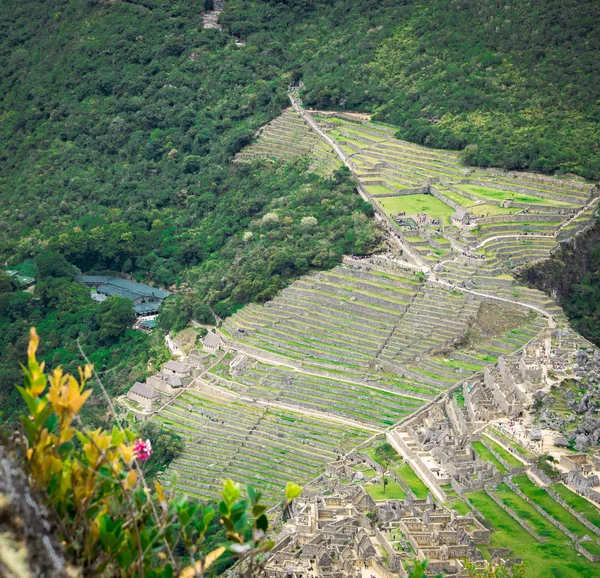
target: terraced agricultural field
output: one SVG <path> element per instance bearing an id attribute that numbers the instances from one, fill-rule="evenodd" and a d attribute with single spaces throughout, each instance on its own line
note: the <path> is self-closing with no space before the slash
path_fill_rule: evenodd
<path id="1" fill-rule="evenodd" d="M 523 529 L 515 519 L 482 490 L 467 495 L 468 501 L 481 512 L 493 527 L 489 547 L 480 547 L 485 557 L 489 557 L 489 548 L 509 547 L 513 555 L 528 560 L 533 560 L 536 562 L 526 565 L 525 574 L 526 578 L 546 578 L 550 576 L 561 576 L 571 578 L 594 578 L 597 574 L 597 564 L 587 560 L 575 550 L 567 537 L 504 485 L 498 495 L 503 502 L 512 507 L 518 517 L 531 525 L 532 529 L 540 534 L 543 532 L 547 542 L 541 543 Z"/>
<path id="2" fill-rule="evenodd" d="M 508 190 L 503 190 L 500 188 L 494 188 L 477 185 L 459 184 L 455 186 L 460 190 L 487 201 L 512 201 L 516 203 L 522 203 L 534 205 L 547 205 L 561 207 L 565 207 L 572 206 L 572 203 L 559 201 L 552 199 L 541 197 L 534 194 L 519 193 Z"/>
<path id="3" fill-rule="evenodd" d="M 288 161 L 294 161 L 302 157 L 309 158 L 311 170 L 324 176 L 328 176 L 342 165 L 329 145 L 324 142 L 293 109 L 289 108 L 281 115 L 263 128 L 258 138 L 235 157 L 237 162 L 250 161 L 257 158 L 270 158 Z"/>
<path id="4" fill-rule="evenodd" d="M 388 216 L 404 211 L 408 214 L 424 212 L 435 218 L 442 218 L 446 225 L 450 225 L 450 217 L 456 209 L 466 209 L 471 216 L 472 224 L 477 225 L 480 218 L 498 224 L 497 234 L 504 237 L 486 245 L 485 256 L 509 270 L 549 256 L 550 252 L 556 245 L 555 235 L 563 223 L 567 224 L 561 238 L 567 238 L 589 223 L 592 213 L 585 212 L 572 223 L 567 222 L 590 200 L 593 190 L 591 185 L 525 173 L 512 173 L 463 167 L 460 163 L 457 154 L 423 147 L 394 139 L 394 128 L 342 117 L 335 118 L 314 114 L 314 118 L 323 130 L 341 146 L 356 177 L 372 197 L 371 201 L 381 207 Z M 490 229 L 485 236 L 480 233 L 480 229 L 471 227 L 459 230 L 450 227 L 444 234 L 475 251 L 484 240 L 493 235 Z M 436 195 L 428 194 L 388 196 L 395 191 L 412 190 L 424 187 Z M 539 232 L 537 239 L 521 238 Z M 424 262 L 434 262 L 439 259 L 431 256 Z M 529 227 L 521 225 L 529 219 Z"/>
<path id="5" fill-rule="evenodd" d="M 197 382 L 200 389 L 188 391 L 154 418 L 183 435 L 187 442 L 185 455 L 171 468 L 179 474 L 178 488 L 201 498 L 214 496 L 220 479 L 226 475 L 245 483 L 263 481 L 274 468 L 278 472 L 264 488 L 272 501 L 283 481 L 305 482 L 322 470 L 323 464 L 376 433 L 384 432 L 462 379 L 497 359 L 497 355 L 515 350 L 545 326 L 542 318 L 533 313 L 513 317 L 501 334 L 463 344 L 464 336 L 477 320 L 483 302 L 475 296 L 428 281 L 392 261 L 380 258 L 378 264 L 349 259 L 345 265 L 301 278 L 265 305 L 248 305 L 222 323 L 221 332 L 231 350 L 217 363 L 212 365 Z M 411 488 L 416 483 L 407 468 L 398 473 Z M 315 454 L 309 467 L 306 454 Z M 493 313 L 485 303 L 486 318 Z"/>
<path id="6" fill-rule="evenodd" d="M 414 194 L 410 195 L 402 195 L 377 199 L 377 203 L 381 206 L 386 213 L 391 216 L 404 211 L 407 215 L 418 213 L 425 213 L 434 218 L 443 219 L 447 225 L 450 221 L 450 216 L 454 211 L 453 209 L 436 198 L 429 194 Z"/>
<path id="7" fill-rule="evenodd" d="M 279 408 L 259 406 L 223 396 L 217 397 L 204 391 L 188 390 L 153 420 L 177 432 L 186 442 L 185 453 L 172 464 L 167 479 L 173 474 L 177 475 L 177 488 L 182 492 L 201 499 L 214 498 L 219 494 L 222 480 L 228 477 L 246 484 L 260 485 L 270 501 L 276 502 L 287 482 L 305 483 L 317 475 L 325 464 L 364 441 L 371 433 L 365 430 L 300 413 Z"/>
<path id="8" fill-rule="evenodd" d="M 222 477 L 260 484 L 272 503 L 287 480 L 304 483 L 321 472 L 324 464 L 400 422 L 462 380 L 523 346 L 547 325 L 546 315 L 561 319 L 561 309 L 542 292 L 520 286 L 510 273 L 513 268 L 547 257 L 556 244 L 556 233 L 567 236 L 586 226 L 596 210 L 588 206 L 591 190 L 587 185 L 538 176 L 468 168 L 460 165 L 458 153 L 433 150 L 395 139 L 395 128 L 339 114 L 305 116 L 290 109 L 263 129 L 254 142 L 237 156 L 238 161 L 266 158 L 289 160 L 308 158 L 311 169 L 327 177 L 345 160 L 362 186 L 360 192 L 376 205 L 378 216 L 385 224 L 387 215 L 425 213 L 443 220 L 443 226 L 400 232 L 388 224 L 404 250 L 403 254 L 379 255 L 367 259 L 345 258 L 344 265 L 300 278 L 267 303 L 247 305 L 222 323 L 219 330 L 229 353 L 195 380 L 196 385 L 153 418 L 178 432 L 186 439 L 186 452 L 171 468 L 179 474 L 178 488 L 199 498 L 215 497 Z M 516 456 L 484 436 L 472 445 L 483 459 L 494 463 L 501 472 L 524 465 Z M 396 472 L 403 482 L 394 491 L 410 486 L 418 496 L 428 493 L 407 463 Z M 472 223 L 450 218 L 457 208 L 467 210 Z"/>

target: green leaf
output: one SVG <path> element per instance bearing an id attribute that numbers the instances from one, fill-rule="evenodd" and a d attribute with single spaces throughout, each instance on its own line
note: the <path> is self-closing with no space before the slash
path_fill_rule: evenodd
<path id="1" fill-rule="evenodd" d="M 60 457 L 64 457 L 75 448 L 75 444 L 71 441 L 68 441 L 63 443 L 58 447 L 57 452 Z"/>
<path id="2" fill-rule="evenodd" d="M 29 441 L 33 443 L 37 436 L 38 430 L 33 422 L 26 416 L 22 416 L 21 422 L 22 422 L 25 432 Z"/>
<path id="3" fill-rule="evenodd" d="M 222 494 L 223 499 L 228 506 L 230 508 L 237 499 L 239 498 L 241 493 L 238 485 L 234 483 L 231 479 L 226 479 L 223 485 L 223 489 Z"/>
<path id="4" fill-rule="evenodd" d="M 269 524 L 268 519 L 266 515 L 262 514 L 256 520 L 256 526 L 257 528 L 266 532 L 268 528 Z"/>
<path id="5" fill-rule="evenodd" d="M 259 516 L 264 513 L 267 509 L 267 506 L 266 506 L 262 504 L 255 504 L 252 509 L 252 513 L 255 518 Z"/>
<path id="6" fill-rule="evenodd" d="M 116 447 L 125 442 L 126 438 L 126 436 L 125 432 L 120 430 L 115 426 L 114 425 L 111 435 L 111 444 Z"/>
<path id="7" fill-rule="evenodd" d="M 37 411 L 37 399 L 32 396 L 26 389 L 18 385 L 17 388 L 27 405 L 31 415 L 35 415 Z"/>
<path id="8" fill-rule="evenodd" d="M 286 491 L 286 498 L 290 501 L 296 498 L 300 495 L 302 491 L 302 487 L 290 481 L 286 486 L 285 493 Z"/>
<path id="9" fill-rule="evenodd" d="M 235 530 L 233 522 L 227 517 L 222 517 L 221 519 L 223 524 L 228 531 L 232 532 Z"/>
<path id="10" fill-rule="evenodd" d="M 53 413 L 47 417 L 45 421 L 45 427 L 49 432 L 53 432 L 56 428 L 58 426 L 59 420 L 58 416 Z M 51 406 L 48 406 L 49 409 L 52 409 Z"/>

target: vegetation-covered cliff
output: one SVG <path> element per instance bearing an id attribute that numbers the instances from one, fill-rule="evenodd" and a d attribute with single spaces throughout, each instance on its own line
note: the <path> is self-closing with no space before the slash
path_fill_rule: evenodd
<path id="1" fill-rule="evenodd" d="M 566 243 L 562 243 L 559 250 L 548 260 L 524 270 L 521 276 L 522 280 L 551 295 L 560 303 L 574 328 L 590 341 L 600 345 L 600 223 L 596 221 L 595 225 Z"/>

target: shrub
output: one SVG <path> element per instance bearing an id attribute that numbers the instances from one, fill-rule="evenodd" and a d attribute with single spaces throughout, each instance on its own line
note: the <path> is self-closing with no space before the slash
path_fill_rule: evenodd
<path id="1" fill-rule="evenodd" d="M 215 509 L 190 502 L 185 496 L 168 495 L 160 483 L 155 482 L 152 489 L 146 484 L 141 465 L 152 453 L 150 441 L 137 440 L 132 431 L 115 427 L 110 431 L 90 431 L 81 425 L 79 412 L 91 393 L 85 384 L 92 375 L 91 365 L 80 368 L 78 379 L 57 368 L 48 376 L 35 357 L 39 341 L 36 331 L 32 328 L 24 384 L 19 390 L 28 407 L 29 415 L 22 416 L 25 469 L 55 519 L 59 535 L 67 554 L 86 576 L 107 576 L 161 578 L 200 576 L 222 556 L 229 555 L 241 561 L 238 572 L 240 576 L 260 576 L 264 567 L 264 555 L 275 543 L 267 537 L 269 524 L 260 493 L 248 486 L 248 500 L 242 500 L 240 488 L 230 480 L 225 481 L 219 507 L 219 523 L 225 530 L 226 540 L 212 548 L 207 548 L 207 537 L 214 528 Z M 191 564 L 183 568 L 173 554 L 175 547 L 183 545 Z M 301 487 L 289 483 L 286 492 L 288 502 L 299 495 Z"/>

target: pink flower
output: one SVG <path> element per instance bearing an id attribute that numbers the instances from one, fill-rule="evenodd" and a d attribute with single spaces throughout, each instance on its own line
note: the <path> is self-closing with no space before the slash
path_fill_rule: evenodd
<path id="1" fill-rule="evenodd" d="M 151 456 L 153 452 L 150 440 L 148 439 L 144 441 L 140 439 L 138 439 L 134 446 L 134 451 L 139 461 L 145 461 Z"/>

